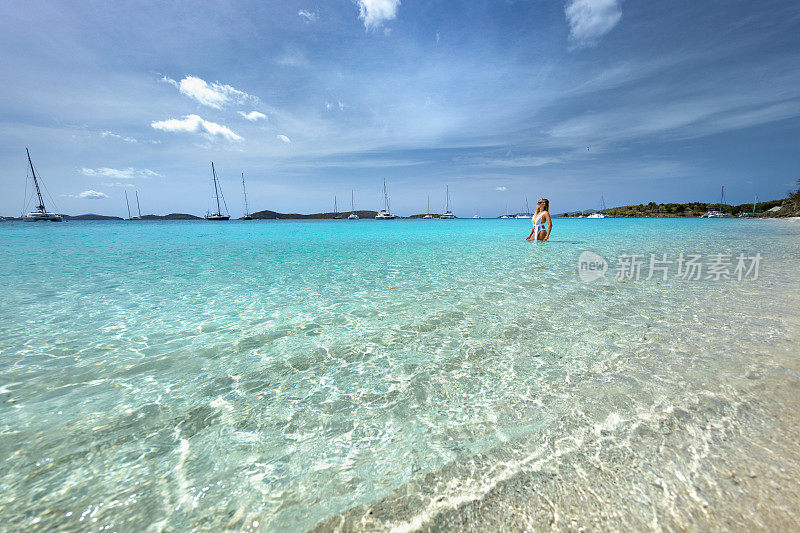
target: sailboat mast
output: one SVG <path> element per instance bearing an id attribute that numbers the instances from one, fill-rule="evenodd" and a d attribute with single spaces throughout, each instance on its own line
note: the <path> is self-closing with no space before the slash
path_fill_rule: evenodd
<path id="1" fill-rule="evenodd" d="M 426 214 L 430 214 L 430 210 L 429 203 L 430 196 L 428 194 L 427 199 L 427 210 Z"/>
<path id="2" fill-rule="evenodd" d="M 338 214 L 338 210 L 337 199 L 335 195 L 334 200 L 334 215 L 336 215 Z"/>
<path id="3" fill-rule="evenodd" d="M 384 199 L 385 209 L 388 214 L 389 210 L 389 204 L 388 195 L 385 178 L 384 177 L 383 183 L 384 195 Z"/>
<path id="4" fill-rule="evenodd" d="M 128 214 L 128 218 L 130 221 L 131 217 L 130 208 L 127 193 L 127 191 L 124 191 L 125 194 L 126 204 Z"/>
<path id="5" fill-rule="evenodd" d="M 250 215 L 249 214 L 248 205 L 247 201 L 246 190 L 243 172 L 242 173 L 242 183 L 244 199 L 245 215 L 246 216 Z"/>
<path id="6" fill-rule="evenodd" d="M 449 185 L 446 185 L 446 212 L 448 212 L 450 211 L 449 204 Z"/>
<path id="7" fill-rule="evenodd" d="M 214 184 L 216 201 L 218 209 L 217 210 L 217 214 L 221 214 L 221 208 L 219 200 L 219 193 L 216 174 L 215 175 L 215 170 L 213 161 L 211 162 L 212 170 L 212 175 Z"/>
<path id="8" fill-rule="evenodd" d="M 354 213 L 354 192 L 355 191 L 351 190 L 351 212 Z"/>
<path id="9" fill-rule="evenodd" d="M 757 194 L 756 194 L 754 199 L 753 210 L 753 214 L 755 214 L 756 210 L 756 205 L 758 198 Z"/>
<path id="10" fill-rule="evenodd" d="M 719 210 L 721 214 L 722 212 L 722 206 L 724 198 L 724 186 L 722 186 L 720 203 L 719 204 Z"/>
<path id="11" fill-rule="evenodd" d="M 39 203 L 38 208 L 41 212 L 46 212 L 43 199 L 38 182 L 29 152 L 28 148 L 26 146 L 26 151 L 36 191 Z"/>
<path id="12" fill-rule="evenodd" d="M 137 207 L 138 217 L 141 218 L 141 213 L 138 195 L 138 191 L 139 190 L 135 191 L 136 197 Z"/>

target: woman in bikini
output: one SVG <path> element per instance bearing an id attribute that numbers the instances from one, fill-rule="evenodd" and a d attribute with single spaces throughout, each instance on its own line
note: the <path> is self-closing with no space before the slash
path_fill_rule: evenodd
<path id="1" fill-rule="evenodd" d="M 529 235 L 525 240 L 532 241 L 547 241 L 552 230 L 552 220 L 549 211 L 549 200 L 542 198 L 538 201 L 535 213 L 532 218 L 533 227 Z"/>

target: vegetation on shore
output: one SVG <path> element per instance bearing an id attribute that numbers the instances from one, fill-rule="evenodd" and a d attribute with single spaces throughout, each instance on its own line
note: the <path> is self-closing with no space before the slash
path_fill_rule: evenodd
<path id="1" fill-rule="evenodd" d="M 798 188 L 789 194 L 787 198 L 755 203 L 755 213 L 753 213 L 753 203 L 734 205 L 722 204 L 721 209 L 719 203 L 705 203 L 701 202 L 681 203 L 659 203 L 651 202 L 647 204 L 632 205 L 608 208 L 603 211 L 605 215 L 615 217 L 698 217 L 710 210 L 720 210 L 724 213 L 736 216 L 743 215 L 761 217 L 777 217 L 800 216 L 800 180 L 798 180 Z M 580 217 L 581 212 L 563 213 L 561 217 Z M 582 213 L 588 214 L 596 211 L 590 210 Z"/>

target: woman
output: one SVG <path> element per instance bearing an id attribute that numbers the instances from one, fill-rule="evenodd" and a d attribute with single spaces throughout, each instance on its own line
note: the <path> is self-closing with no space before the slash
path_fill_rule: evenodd
<path id="1" fill-rule="evenodd" d="M 531 241 L 547 241 L 552 230 L 552 220 L 549 211 L 549 200 L 542 198 L 537 202 L 537 207 L 535 213 L 532 218 L 533 228 L 526 240 Z"/>

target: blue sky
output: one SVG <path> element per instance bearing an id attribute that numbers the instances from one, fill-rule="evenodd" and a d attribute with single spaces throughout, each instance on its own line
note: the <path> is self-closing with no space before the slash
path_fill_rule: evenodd
<path id="1" fill-rule="evenodd" d="M 356 209 L 379 209 L 382 179 L 388 180 L 393 210 L 404 215 L 423 212 L 429 194 L 432 211 L 443 211 L 445 185 L 449 185 L 453 210 L 458 216 L 492 216 L 522 209 L 526 198 L 549 197 L 554 212 L 597 207 L 602 193 L 608 205 L 656 202 L 717 201 L 722 184 L 731 203 L 782 197 L 800 175 L 800 5 L 795 1 L 727 2 L 606 0 L 425 2 L 405 0 L 166 2 L 53 2 L 9 0 L 0 9 L 0 215 L 18 215 L 24 206 L 27 145 L 59 212 L 125 215 L 124 191 L 139 191 L 143 213 L 205 213 L 210 197 L 210 161 L 215 161 L 232 216 L 242 215 L 240 172 L 246 173 L 250 208 L 292 212 L 329 211 L 336 194 L 340 207 L 349 208 L 350 191 L 355 189 Z"/>

